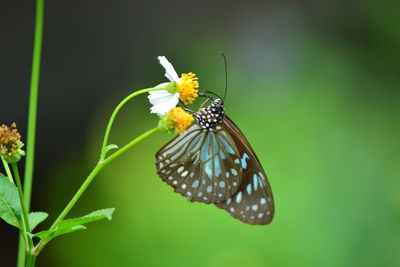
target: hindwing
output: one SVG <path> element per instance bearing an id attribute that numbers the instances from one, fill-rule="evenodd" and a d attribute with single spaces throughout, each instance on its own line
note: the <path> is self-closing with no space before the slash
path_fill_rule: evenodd
<path id="1" fill-rule="evenodd" d="M 216 204 L 216 206 L 229 212 L 230 215 L 248 224 L 267 224 L 272 220 L 274 213 L 274 202 L 272 192 L 266 175 L 254 151 L 245 137 L 233 121 L 226 116 L 221 125 L 234 140 L 236 148 L 239 152 L 242 171 L 241 183 L 239 189 L 235 195 L 222 202 Z"/>

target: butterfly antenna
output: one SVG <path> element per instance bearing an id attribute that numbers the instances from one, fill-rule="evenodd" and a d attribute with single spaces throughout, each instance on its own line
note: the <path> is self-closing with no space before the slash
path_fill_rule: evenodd
<path id="1" fill-rule="evenodd" d="M 208 90 L 206 90 L 205 93 L 211 94 L 217 97 L 218 98 L 222 99 L 220 96 L 213 92 Z M 208 97 L 207 95 L 206 97 Z"/>
<path id="2" fill-rule="evenodd" d="M 225 73 L 225 87 L 224 96 L 223 100 L 225 100 L 227 92 L 228 86 L 228 79 L 227 66 L 227 62 L 225 54 L 222 52 L 220 52 L 220 54 L 223 58 L 224 59 Z"/>

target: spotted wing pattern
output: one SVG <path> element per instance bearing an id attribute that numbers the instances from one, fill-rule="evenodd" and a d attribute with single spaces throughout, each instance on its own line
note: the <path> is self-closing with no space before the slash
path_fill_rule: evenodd
<path id="1" fill-rule="evenodd" d="M 157 172 L 164 182 L 173 187 L 175 191 L 186 197 L 190 201 L 210 203 L 222 202 L 235 195 L 239 187 L 242 183 L 242 164 L 240 160 L 240 153 L 232 137 L 224 127 L 218 126 L 208 129 L 201 128 L 198 124 L 194 123 L 183 133 L 176 137 L 157 152 L 156 157 L 156 162 Z"/>
<path id="2" fill-rule="evenodd" d="M 237 126 L 226 116 L 221 126 L 225 129 L 227 133 L 231 135 L 241 156 L 240 160 L 242 169 L 242 180 L 239 189 L 235 195 L 222 202 L 216 203 L 216 206 L 229 212 L 230 215 L 246 223 L 260 225 L 267 224 L 272 220 L 274 213 L 274 202 L 271 189 L 265 173 L 255 153 L 246 139 Z"/>

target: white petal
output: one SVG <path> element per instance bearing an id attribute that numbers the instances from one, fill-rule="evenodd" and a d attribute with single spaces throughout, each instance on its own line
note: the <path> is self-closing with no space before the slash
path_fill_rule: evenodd
<path id="1" fill-rule="evenodd" d="M 167 91 L 161 90 L 163 91 L 158 91 L 161 93 L 157 94 L 150 94 L 148 97 L 149 100 L 151 104 L 155 105 L 163 102 L 167 102 L 172 98 L 175 96 L 171 94 Z"/>
<path id="2" fill-rule="evenodd" d="M 160 96 L 173 95 L 166 90 L 157 90 L 155 91 L 151 91 L 150 90 L 149 95 L 154 96 Z"/>
<path id="3" fill-rule="evenodd" d="M 179 93 L 175 93 L 174 95 L 164 96 L 162 100 L 163 101 L 158 101 L 159 99 L 154 99 L 149 101 L 153 104 L 153 107 L 151 107 L 151 113 L 156 113 L 159 115 L 164 115 L 167 113 L 178 104 L 179 100 Z M 155 100 L 156 104 L 151 101 L 154 101 Z M 150 94 L 149 97 L 150 99 Z"/>
<path id="4" fill-rule="evenodd" d="M 172 82 L 179 82 L 180 79 L 173 66 L 167 59 L 165 56 L 159 56 L 158 58 L 159 62 L 164 68 L 166 71 L 165 76 Z"/>

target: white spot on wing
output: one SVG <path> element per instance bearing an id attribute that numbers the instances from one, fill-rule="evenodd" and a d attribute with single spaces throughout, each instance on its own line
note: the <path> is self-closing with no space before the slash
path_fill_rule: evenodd
<path id="1" fill-rule="evenodd" d="M 237 193 L 236 198 L 236 202 L 239 203 L 241 202 L 242 198 L 242 192 L 241 191 Z"/>
<path id="2" fill-rule="evenodd" d="M 179 173 L 181 173 L 184 169 L 184 167 L 182 166 L 178 168 L 177 171 Z"/>

